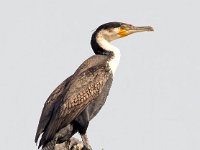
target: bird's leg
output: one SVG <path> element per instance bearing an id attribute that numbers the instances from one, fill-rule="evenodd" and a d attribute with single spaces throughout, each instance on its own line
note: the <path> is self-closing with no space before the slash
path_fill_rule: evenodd
<path id="1" fill-rule="evenodd" d="M 67 150 L 70 150 L 70 140 L 66 140 L 68 141 L 65 141 L 65 146 Z"/>
<path id="2" fill-rule="evenodd" d="M 83 146 L 82 150 L 92 150 L 92 148 L 90 147 L 86 133 L 89 123 L 90 116 L 88 110 L 87 112 L 87 107 L 86 110 L 81 113 L 75 120 L 76 126 L 77 124 L 78 131 L 80 134 L 82 139 L 83 145 Z"/>
<path id="3" fill-rule="evenodd" d="M 81 136 L 83 143 L 84 146 L 82 150 L 92 150 L 91 145 L 90 147 L 89 143 L 86 133 L 82 135 Z"/>

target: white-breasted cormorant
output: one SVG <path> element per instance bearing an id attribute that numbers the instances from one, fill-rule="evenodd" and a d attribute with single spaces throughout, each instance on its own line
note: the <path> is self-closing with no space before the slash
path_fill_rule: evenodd
<path id="1" fill-rule="evenodd" d="M 77 132 L 79 132 L 81 136 L 84 145 L 84 149 L 91 149 L 86 135 L 86 131 L 88 127 L 90 121 L 99 111 L 105 102 L 111 86 L 114 74 L 116 70 L 120 60 L 120 53 L 119 49 L 109 43 L 112 41 L 131 34 L 137 32 L 149 31 L 153 31 L 153 27 L 147 26 L 137 27 L 129 24 L 118 22 L 111 22 L 99 26 L 93 34 L 91 40 L 91 45 L 93 50 L 96 55 L 92 56 L 82 63 L 75 73 L 65 80 L 54 90 L 45 103 L 40 119 L 35 138 L 35 142 L 37 143 L 39 136 L 42 134 L 40 141 L 39 147 L 42 146 L 43 150 L 51 150 L 55 149 L 55 144 L 67 141 Z"/>

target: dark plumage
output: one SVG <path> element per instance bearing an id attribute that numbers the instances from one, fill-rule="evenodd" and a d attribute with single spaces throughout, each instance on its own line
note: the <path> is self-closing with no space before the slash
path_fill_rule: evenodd
<path id="1" fill-rule="evenodd" d="M 96 55 L 92 56 L 82 63 L 82 64 L 75 72 L 75 73 L 65 80 L 54 90 L 45 103 L 42 112 L 38 126 L 35 138 L 35 142 L 37 143 L 39 136 L 42 134 L 39 145 L 39 147 L 42 146 L 43 150 L 51 150 L 55 149 L 55 144 L 64 142 L 69 140 L 76 132 L 80 133 L 85 149 L 91 149 L 86 135 L 86 131 L 88 127 L 90 119 L 93 119 L 100 110 L 104 104 L 108 95 L 112 82 L 114 73 L 116 69 L 119 62 L 120 56 L 119 50 L 115 47 L 110 44 L 111 41 L 130 34 L 135 32 L 148 31 L 153 29 L 149 27 L 136 27 L 124 23 L 116 22 L 111 22 L 100 26 L 92 35 L 91 44 L 93 50 Z"/>
<path id="2" fill-rule="evenodd" d="M 40 141 L 39 146 L 44 146 L 53 139 L 60 143 L 65 141 L 61 139 L 69 139 L 73 134 L 77 132 L 84 134 L 87 128 L 89 122 L 97 113 L 100 109 L 104 103 L 108 94 L 109 90 L 108 90 L 111 85 L 112 81 L 112 74 L 108 71 L 110 71 L 106 63 L 102 63 L 109 57 L 100 55 L 95 55 L 90 58 L 81 65 L 74 74 L 64 81 L 57 87 L 49 97 L 46 102 L 44 106 L 38 127 L 35 139 L 36 143 L 40 134 L 44 132 Z M 68 125 L 67 132 L 68 136 L 66 135 L 62 135 L 62 131 L 58 131 L 62 129 Z M 93 62 L 94 58 L 96 60 L 95 64 L 98 66 L 94 66 Z M 102 93 L 105 89 L 107 91 Z M 91 104 L 88 106 L 89 102 Z M 95 99 L 95 103 L 93 102 Z"/>

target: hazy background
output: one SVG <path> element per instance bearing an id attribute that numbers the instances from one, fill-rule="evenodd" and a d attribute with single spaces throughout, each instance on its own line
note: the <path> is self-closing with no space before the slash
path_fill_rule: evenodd
<path id="1" fill-rule="evenodd" d="M 0 3 L 0 92 L 0 116 L 1 120 L 0 129 L 0 139 L 1 149 L 6 150 L 36 150 L 34 139 L 37 126 L 43 105 L 48 96 L 57 85 L 74 72 L 77 67 L 86 59 L 94 54 L 90 47 L 90 38 L 93 31 L 101 24 L 112 21 L 120 21 L 130 23 L 136 25 L 150 25 L 154 27 L 155 32 L 147 33 L 139 33 L 114 42 L 113 44 L 117 46 L 121 51 L 122 55 L 120 64 L 115 77 L 112 89 L 106 103 L 101 112 L 91 123 L 88 132 L 91 144 L 94 150 L 99 150 L 103 148 L 107 150 L 200 150 L 200 144 L 200 42 L 199 33 L 200 35 L 199 0 L 169 0 L 165 1 L 155 0 L 122 0 L 124 1 L 108 0 L 75 0 L 71 1 L 63 0 L 9 0 L 5 1 L 1 0 Z"/>

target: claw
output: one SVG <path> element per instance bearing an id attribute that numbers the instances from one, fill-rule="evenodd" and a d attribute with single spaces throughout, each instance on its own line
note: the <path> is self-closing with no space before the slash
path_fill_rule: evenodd
<path id="1" fill-rule="evenodd" d="M 83 146 L 82 150 L 92 150 L 91 145 L 90 147 L 89 142 L 86 134 L 82 135 L 81 136 L 83 142 L 84 148 Z"/>

